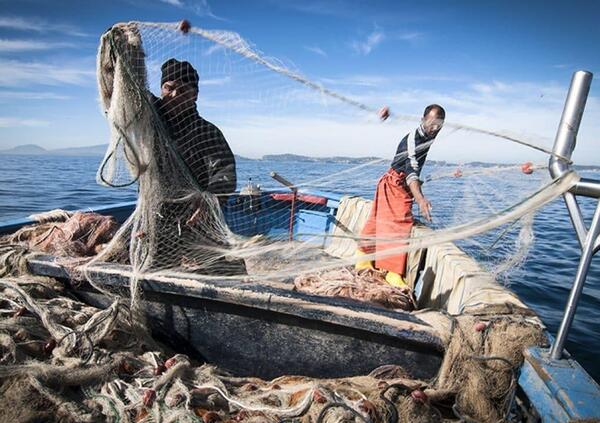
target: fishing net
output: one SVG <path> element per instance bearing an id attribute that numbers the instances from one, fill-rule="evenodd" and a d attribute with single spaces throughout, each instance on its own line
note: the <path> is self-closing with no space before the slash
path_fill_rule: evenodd
<path id="1" fill-rule="evenodd" d="M 310 220 L 310 211 L 323 211 L 328 199 L 313 193 L 320 190 L 370 197 L 390 160 L 369 158 L 343 165 L 342 151 L 354 146 L 368 144 L 374 140 L 397 140 L 399 135 L 417 127 L 420 119 L 396 113 L 394 123 L 381 125 L 370 107 L 304 77 L 291 66 L 260 53 L 237 34 L 167 24 L 133 23 L 116 25 L 102 37 L 98 58 L 98 76 L 101 105 L 111 127 L 111 142 L 98 173 L 98 182 L 117 188 L 138 182 L 139 193 L 136 211 L 121 228 L 112 244 L 96 259 L 102 261 L 129 244 L 130 263 L 138 273 L 177 268 L 216 278 L 271 280 L 352 266 L 356 257 L 322 257 L 314 263 L 315 249 L 322 250 L 338 238 L 351 239 L 355 244 L 385 242 L 388 247 L 369 253 L 363 260 L 375 260 L 443 242 L 461 240 L 481 256 L 487 256 L 490 267 L 500 277 L 523 261 L 533 240 L 531 228 L 533 211 L 554 199 L 574 182 L 573 175 L 552 182 L 538 175 L 506 179 L 506 174 L 519 172 L 519 166 L 464 165 L 459 169 L 438 166 L 422 178 L 437 191 L 434 207 L 444 211 L 441 220 L 434 216 L 435 232 L 422 239 L 390 232 L 378 240 L 361 234 L 361 228 L 333 235 L 337 223 L 312 227 L 300 222 Z M 325 142 L 331 147 L 317 149 L 332 152 L 330 161 L 312 160 L 310 173 L 294 175 L 302 179 L 290 183 L 275 175 L 287 188 L 270 179 L 268 169 L 251 169 L 254 182 L 242 188 L 236 171 L 246 159 L 233 155 L 231 150 L 275 153 L 308 151 Z M 448 137 L 458 131 L 464 137 L 494 138 L 543 151 L 547 149 L 509 135 L 446 122 Z M 516 240 L 516 249 L 502 249 L 507 243 L 498 241 L 508 234 Z M 273 267 L 256 265 L 262 262 L 273 262 L 274 253 L 286 264 Z M 282 191 L 267 198 L 259 198 L 260 189 Z M 432 145 L 432 140 L 418 147 L 417 155 Z M 273 161 L 292 159 L 296 156 L 283 155 Z M 230 196 L 237 188 L 242 196 Z M 280 251 L 288 251 L 287 260 Z M 295 167 L 302 168 L 302 158 Z"/>
<path id="2" fill-rule="evenodd" d="M 0 283 L 0 414 L 5 421 L 116 422 L 222 422 L 226 421 L 249 422 L 438 422 L 455 419 L 465 415 L 477 421 L 498 421 L 507 417 L 516 382 L 516 371 L 522 360 L 520 350 L 526 346 L 546 342 L 541 327 L 528 315 L 492 316 L 459 316 L 453 319 L 453 336 L 439 374 L 434 380 L 420 380 L 411 376 L 411 370 L 390 364 L 374 369 L 369 375 L 334 379 L 321 379 L 302 376 L 284 376 L 271 380 L 248 377 L 237 377 L 208 364 L 204 364 L 153 341 L 139 342 L 131 316 L 124 305 L 100 310 L 70 298 L 60 281 L 49 278 L 25 276 L 18 278 L 5 276 Z"/>
<path id="3" fill-rule="evenodd" d="M 184 273 L 217 283 L 282 282 L 292 289 L 315 295 L 344 297 L 395 310 L 410 311 L 421 307 L 413 291 L 416 279 L 403 286 L 390 285 L 381 269 L 354 270 L 354 264 L 407 253 L 417 258 L 424 250 L 442 249 L 454 241 L 484 263 L 492 280 L 508 279 L 526 257 L 533 240 L 533 213 L 572 187 L 578 177 L 571 172 L 553 181 L 515 165 L 429 163 L 421 177 L 435 209 L 430 231 L 416 225 L 409 234 L 366 237 L 361 232 L 370 208 L 375 185 L 388 168 L 398 138 L 418 127 L 420 118 L 398 112 L 386 124 L 379 123 L 368 86 L 347 96 L 302 75 L 294 66 L 266 56 L 235 33 L 191 28 L 186 24 L 127 23 L 115 25 L 101 37 L 97 66 L 100 103 L 110 127 L 110 143 L 97 174 L 98 183 L 118 189 L 136 184 L 139 192 L 135 211 L 122 223 L 94 214 L 56 212 L 39 218 L 40 223 L 2 240 L 0 276 L 13 275 L 0 280 L 2 413 L 36 420 L 89 421 L 289 421 L 316 422 L 437 421 L 466 418 L 492 422 L 507 418 L 524 347 L 546 342 L 539 321 L 521 308 L 500 303 L 498 308 L 472 306 L 479 314 L 467 313 L 463 303 L 451 309 L 449 300 L 444 315 L 451 323 L 444 360 L 436 380 L 418 380 L 411 376 L 411 369 L 384 367 L 367 376 L 329 380 L 290 375 L 271 381 L 236 377 L 172 351 L 151 339 L 140 281 L 153 275 Z M 25 247 L 59 256 L 88 258 L 70 264 L 86 277 L 81 278 L 113 301 L 107 309 L 95 309 L 64 296 L 59 281 L 26 276 Z M 428 156 L 432 163 L 437 143 L 500 141 L 548 153 L 547 149 L 521 137 L 452 123 L 450 117 Z M 93 271 L 104 262 L 127 264 L 128 288 L 101 283 Z M 357 258 L 353 252 L 364 242 L 389 245 Z M 345 157 L 344 151 L 365 151 L 363 159 Z M 248 160 L 243 155 L 264 155 L 266 160 Z M 306 157 L 315 150 L 328 159 Z M 338 214 L 326 216 L 336 206 Z"/>
<path id="4" fill-rule="evenodd" d="M 61 210 L 57 210 L 31 216 L 38 224 L 26 226 L 6 238 L 5 242 L 16 244 L 23 244 L 31 249 L 40 251 L 60 257 L 71 258 L 95 256 L 112 240 L 118 228 L 118 224 L 113 217 L 100 215 L 93 213 L 77 212 L 71 213 Z M 120 256 L 126 256 L 126 251 L 122 251 Z"/>

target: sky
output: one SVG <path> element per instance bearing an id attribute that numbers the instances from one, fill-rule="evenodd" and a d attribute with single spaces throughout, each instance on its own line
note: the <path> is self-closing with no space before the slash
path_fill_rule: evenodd
<path id="1" fill-rule="evenodd" d="M 195 28 L 235 32 L 266 57 L 313 82 L 374 109 L 389 104 L 393 114 L 418 117 L 427 104 L 438 103 L 446 107 L 447 121 L 508 134 L 551 149 L 572 73 L 578 69 L 600 74 L 600 27 L 597 23 L 600 1 L 541 2 L 501 1 L 406 2 L 390 1 L 204 0 L 0 1 L 0 149 L 34 143 L 48 149 L 94 145 L 108 142 L 110 130 L 97 101 L 95 59 L 101 34 L 115 23 L 133 20 L 144 22 L 174 22 L 187 18 Z M 184 35 L 171 32 L 149 34 L 143 41 L 148 56 L 149 88 L 156 93 L 159 75 L 156 71 L 162 60 L 173 56 L 191 61 L 198 68 L 201 80 L 198 112 L 221 128 L 235 153 L 252 158 L 271 153 L 292 153 L 319 156 L 393 156 L 398 140 L 418 123 L 399 119 L 379 123 L 376 115 L 348 106 L 217 46 L 195 34 Z M 497 162 L 546 161 L 546 155 L 494 138 L 445 127 L 428 156 L 433 159 L 463 162 L 476 160 Z M 600 84 L 597 80 L 592 86 L 573 159 L 576 164 L 600 165 Z"/>

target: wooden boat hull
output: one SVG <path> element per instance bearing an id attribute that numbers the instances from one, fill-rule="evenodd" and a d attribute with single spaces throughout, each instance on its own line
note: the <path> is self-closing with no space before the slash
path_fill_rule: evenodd
<path id="1" fill-rule="evenodd" d="M 433 377 L 437 373 L 443 356 L 444 342 L 427 322 L 407 313 L 397 312 L 341 299 L 311 296 L 280 287 L 264 286 L 236 281 L 209 281 L 187 277 L 180 278 L 169 275 L 154 274 L 142 280 L 143 303 L 155 335 L 187 350 L 197 359 L 215 364 L 240 376 L 256 376 L 268 379 L 287 374 L 299 374 L 318 377 L 337 377 L 367 374 L 381 365 L 396 364 L 407 370 L 411 376 L 425 379 Z M 69 284 L 73 293 L 89 304 L 103 308 L 111 304 L 111 299 L 86 283 L 73 278 L 66 269 L 46 255 L 29 260 L 30 269 L 37 274 L 55 277 Z M 129 282 L 127 266 L 107 265 L 90 270 L 90 277 L 105 289 L 118 289 L 124 293 Z"/>

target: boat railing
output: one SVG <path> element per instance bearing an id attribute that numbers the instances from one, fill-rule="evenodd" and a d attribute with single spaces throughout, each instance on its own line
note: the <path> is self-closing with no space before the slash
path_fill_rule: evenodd
<path id="1" fill-rule="evenodd" d="M 582 178 L 563 196 L 581 248 L 581 257 L 559 329 L 555 340 L 550 351 L 550 359 L 559 360 L 563 357 L 564 346 L 570 329 L 589 269 L 593 255 L 600 250 L 600 181 L 586 178 Z M 573 74 L 571 83 L 557 132 L 553 149 L 553 154 L 549 160 L 549 173 L 554 178 L 558 178 L 571 171 L 571 157 L 576 145 L 576 139 L 590 89 L 593 76 L 592 72 L 578 71 Z M 577 195 L 599 199 L 591 224 L 587 227 L 577 200 Z"/>

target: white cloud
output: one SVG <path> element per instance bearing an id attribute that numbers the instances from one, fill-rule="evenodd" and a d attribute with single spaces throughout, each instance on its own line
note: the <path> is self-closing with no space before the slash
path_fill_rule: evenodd
<path id="1" fill-rule="evenodd" d="M 71 97 L 51 92 L 37 92 L 15 91 L 10 91 L 0 90 L 0 100 L 67 100 L 71 98 Z"/>
<path id="2" fill-rule="evenodd" d="M 379 29 L 375 29 L 374 31 L 369 34 L 365 40 L 360 41 L 356 41 L 356 40 L 351 43 L 351 47 L 359 54 L 366 55 L 370 54 L 372 50 L 384 41 L 385 35 L 383 31 Z"/>
<path id="3" fill-rule="evenodd" d="M 215 44 L 211 44 L 206 50 L 205 49 L 202 53 L 203 56 L 209 56 L 216 52 L 218 52 L 224 49 L 225 48 L 224 46 L 220 44 L 214 43 Z"/>
<path id="4" fill-rule="evenodd" d="M 39 62 L 24 62 L 16 60 L 10 60 L 0 59 L 0 86 L 10 87 L 34 85 L 36 84 L 51 85 L 67 84 L 82 85 L 92 82 L 95 76 L 95 72 L 94 68 L 83 67 L 79 66 L 57 65 Z"/>
<path id="5" fill-rule="evenodd" d="M 50 42 L 34 40 L 21 40 L 15 39 L 11 40 L 7 39 L 0 39 L 0 52 L 12 52 L 31 51 L 48 50 L 62 48 L 72 48 L 77 46 L 73 43 L 59 42 Z"/>
<path id="6" fill-rule="evenodd" d="M 378 125 L 375 120 L 361 119 L 348 120 L 332 117 L 294 116 L 271 116 L 260 114 L 237 119 L 232 119 L 230 124 L 225 123 L 220 126 L 232 148 L 236 153 L 250 157 L 259 157 L 266 154 L 281 153 L 299 154 L 313 156 L 334 156 L 339 155 L 372 156 L 377 155 L 382 157 L 393 156 L 394 143 L 397 129 L 390 125 Z"/>
<path id="7" fill-rule="evenodd" d="M 220 125 L 237 153 L 253 157 L 274 153 L 285 152 L 315 156 L 341 155 L 391 157 L 401 137 L 417 125 L 424 107 L 431 103 L 439 103 L 446 108 L 448 125 L 442 131 L 431 152 L 430 159 L 457 162 L 478 161 L 514 163 L 530 160 L 536 163 L 544 163 L 549 157 L 545 154 L 500 138 L 466 130 L 454 130 L 454 125 L 466 125 L 508 136 L 551 150 L 568 87 L 552 82 L 491 81 L 462 85 L 452 90 L 389 89 L 391 83 L 369 88 L 369 93 L 357 86 L 345 90 L 348 97 L 370 106 L 390 105 L 394 117 L 384 124 L 379 123 L 374 115 L 370 116 L 332 99 L 319 103 L 297 96 L 292 110 L 278 107 L 276 102 L 262 114 L 258 112 L 263 109 L 243 103 L 237 108 L 233 106 L 228 110 L 212 111 L 211 120 Z M 573 159 L 576 164 L 600 164 L 600 152 L 596 145 L 597 135 L 600 131 L 600 122 L 593 118 L 600 114 L 600 97 L 589 96 Z M 351 92 L 364 91 L 359 96 Z"/>
<path id="8" fill-rule="evenodd" d="M 397 74 L 384 76 L 375 74 L 358 74 L 356 75 L 333 76 L 319 79 L 323 84 L 330 86 L 371 87 L 395 86 L 405 86 L 410 83 L 425 81 L 442 82 L 466 82 L 468 78 L 446 75 L 439 75 L 419 74 L 415 75 L 405 74 Z M 343 88 L 347 91 L 348 87 Z"/>
<path id="9" fill-rule="evenodd" d="M 304 48 L 308 51 L 312 52 L 323 57 L 327 57 L 327 53 L 324 50 L 317 46 L 304 46 Z"/>
<path id="10" fill-rule="evenodd" d="M 229 83 L 230 81 L 231 83 L 231 77 L 227 76 L 227 77 L 220 78 L 204 79 L 205 80 L 201 79 L 200 78 L 199 85 L 204 86 L 224 85 Z"/>
<path id="11" fill-rule="evenodd" d="M 423 34 L 420 32 L 408 32 L 404 33 L 401 33 L 394 36 L 395 39 L 406 41 L 413 41 L 419 39 L 423 37 Z"/>
<path id="12" fill-rule="evenodd" d="M 208 17 L 219 20 L 225 20 L 224 18 L 217 16 L 213 13 L 211 8 L 207 0 L 158 0 L 161 2 L 176 7 L 183 9 L 189 10 L 201 17 Z"/>
<path id="13" fill-rule="evenodd" d="M 19 127 L 34 127 L 47 126 L 50 122 L 42 120 L 31 119 L 27 119 L 16 117 L 0 117 L 0 128 Z"/>
<path id="14" fill-rule="evenodd" d="M 349 75 L 345 76 L 336 78 L 321 78 L 322 82 L 328 85 L 335 86 L 347 86 L 370 87 L 376 87 L 384 85 L 390 83 L 390 78 L 378 75 Z"/>
<path id="15" fill-rule="evenodd" d="M 40 18 L 34 17 L 1 16 L 0 16 L 0 28 L 3 28 L 16 30 L 31 31 L 39 33 L 56 32 L 79 37 L 89 35 L 75 26 L 64 24 L 60 24 L 52 23 Z"/>
<path id="16" fill-rule="evenodd" d="M 318 15 L 331 16 L 341 18 L 355 16 L 360 13 L 358 6 L 355 1 L 343 0 L 329 0 L 325 1 L 319 0 L 305 0 L 301 1 L 295 0 L 269 0 L 269 2 L 278 7 L 289 9 L 299 12 Z"/>

